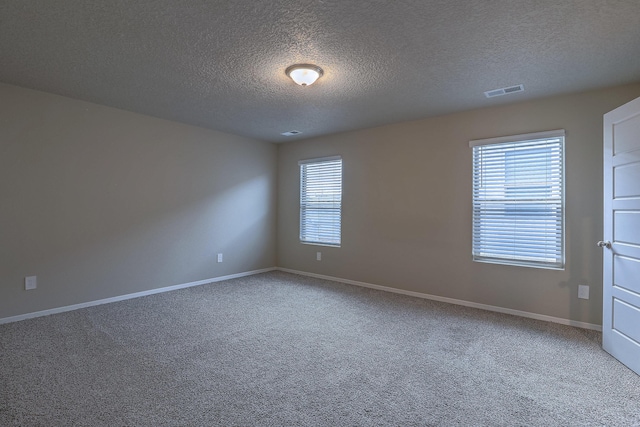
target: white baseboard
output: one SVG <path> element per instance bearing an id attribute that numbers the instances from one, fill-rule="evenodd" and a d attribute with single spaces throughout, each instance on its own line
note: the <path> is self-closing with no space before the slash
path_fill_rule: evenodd
<path id="1" fill-rule="evenodd" d="M 598 331 L 602 331 L 601 325 L 582 322 L 540 314 L 506 308 L 439 296 L 389 287 L 346 279 L 277 267 L 278 271 L 328 280 L 379 290 L 447 303 L 512 315 L 555 323 Z"/>
<path id="2" fill-rule="evenodd" d="M 4 324 L 39 317 L 120 301 L 191 287 L 268 272 L 276 270 L 294 274 L 306 276 L 348 284 L 400 294 L 426 299 L 475 308 L 501 313 L 550 322 L 598 331 L 603 330 L 601 325 L 588 323 L 523 311 L 478 303 L 395 288 L 347 279 L 278 267 L 271 267 L 207 279 L 134 293 L 103 299 L 14 316 L 0 319 L 0 324 Z"/>
<path id="3" fill-rule="evenodd" d="M 212 278 L 181 284 L 128 294 L 66 306 L 4 318 L 0 318 L 0 324 L 10 323 L 37 317 L 45 316 L 79 309 L 99 305 L 120 301 L 181 289 L 191 287 L 237 278 L 263 273 L 276 270 L 276 267 L 268 268 L 250 271 Z"/>

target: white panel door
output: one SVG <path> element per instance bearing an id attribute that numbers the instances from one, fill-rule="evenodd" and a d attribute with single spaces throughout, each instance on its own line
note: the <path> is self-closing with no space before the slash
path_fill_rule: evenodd
<path id="1" fill-rule="evenodd" d="M 603 348 L 635 372 L 640 374 L 640 97 L 604 115 L 604 240 L 597 243 L 604 249 L 603 308 Z"/>

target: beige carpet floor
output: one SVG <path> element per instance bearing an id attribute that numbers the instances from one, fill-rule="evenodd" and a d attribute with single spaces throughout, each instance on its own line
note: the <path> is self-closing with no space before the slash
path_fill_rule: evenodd
<path id="1" fill-rule="evenodd" d="M 640 378 L 600 349 L 600 333 L 278 272 L 264 274 L 130 300 L 0 326 L 0 426 L 629 426 L 640 425 Z"/>

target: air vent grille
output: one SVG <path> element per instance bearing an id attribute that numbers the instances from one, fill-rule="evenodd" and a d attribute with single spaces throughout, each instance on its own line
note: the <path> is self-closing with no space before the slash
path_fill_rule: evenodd
<path id="1" fill-rule="evenodd" d="M 518 85 L 497 89 L 484 92 L 485 96 L 489 98 L 505 95 L 524 91 L 524 87 L 522 84 Z"/>

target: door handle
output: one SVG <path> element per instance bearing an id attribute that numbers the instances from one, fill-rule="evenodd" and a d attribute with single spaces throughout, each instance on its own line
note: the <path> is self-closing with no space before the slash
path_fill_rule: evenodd
<path id="1" fill-rule="evenodd" d="M 598 241 L 597 244 L 598 247 L 604 248 L 611 249 L 612 245 L 610 241 Z"/>

